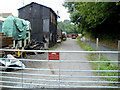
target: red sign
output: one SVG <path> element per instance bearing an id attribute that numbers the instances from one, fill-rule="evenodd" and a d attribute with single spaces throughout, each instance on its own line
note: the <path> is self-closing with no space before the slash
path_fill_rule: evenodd
<path id="1" fill-rule="evenodd" d="M 60 58 L 59 53 L 53 52 L 49 52 L 48 55 L 48 59 L 51 60 L 59 60 Z"/>

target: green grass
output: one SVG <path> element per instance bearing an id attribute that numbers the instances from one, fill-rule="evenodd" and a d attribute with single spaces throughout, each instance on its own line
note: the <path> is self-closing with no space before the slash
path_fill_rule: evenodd
<path id="1" fill-rule="evenodd" d="M 95 63 L 91 63 L 92 67 L 94 70 L 99 70 L 97 69 L 102 70 L 118 70 L 118 65 L 115 63 L 108 63 L 110 62 L 106 63 L 97 63 L 93 62 Z M 91 61 L 112 61 L 110 60 L 109 60 L 105 57 L 101 55 L 99 57 L 99 54 L 95 54 L 91 53 L 93 54 L 88 54 L 88 60 Z M 76 39 L 77 42 L 81 47 L 82 48 L 87 51 L 95 51 L 92 47 L 87 45 L 78 39 Z M 118 72 L 102 72 L 98 74 L 101 76 L 118 76 Z M 103 79 L 110 81 L 118 81 L 118 78 L 100 78 Z M 96 76 L 98 73 L 95 73 Z M 112 85 L 116 85 L 114 84 L 109 84 Z M 98 67 L 99 65 L 99 69 Z"/>
<path id="2" fill-rule="evenodd" d="M 82 47 L 84 50 L 89 51 L 95 51 L 93 48 L 87 45 L 78 39 L 76 39 L 76 40 L 80 47 Z"/>
<path id="3" fill-rule="evenodd" d="M 118 65 L 114 63 L 108 63 L 110 62 L 106 63 L 92 63 L 90 64 L 94 67 L 91 67 L 96 70 L 98 70 L 98 64 L 99 66 L 99 70 L 118 70 Z M 89 58 L 87 58 L 91 61 L 111 61 L 109 60 L 103 56 L 100 56 L 99 58 L 98 54 L 89 54 Z M 118 73 L 114 72 L 102 72 L 101 71 L 100 76 L 118 76 Z M 111 81 L 116 81 L 119 79 L 117 78 L 106 78 L 106 80 Z M 98 74 L 96 73 L 95 73 L 96 75 Z"/>

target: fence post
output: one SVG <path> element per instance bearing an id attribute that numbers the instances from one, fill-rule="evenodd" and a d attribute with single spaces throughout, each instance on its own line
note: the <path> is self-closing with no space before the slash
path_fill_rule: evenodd
<path id="1" fill-rule="evenodd" d="M 119 64 L 120 60 L 120 52 L 118 54 L 118 62 L 119 60 L 118 65 L 118 71 L 120 70 L 120 62 Z M 120 51 L 120 44 L 120 40 L 118 40 L 118 51 Z M 120 72 L 118 72 L 118 77 L 118 82 L 120 82 Z M 120 84 L 117 85 L 120 86 Z"/>
<path id="2" fill-rule="evenodd" d="M 96 38 L 96 50 L 98 50 L 98 46 L 99 38 Z"/>

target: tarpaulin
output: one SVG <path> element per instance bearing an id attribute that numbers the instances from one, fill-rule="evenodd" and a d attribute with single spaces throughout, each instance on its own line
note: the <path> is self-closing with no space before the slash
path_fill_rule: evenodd
<path id="1" fill-rule="evenodd" d="M 4 21 L 2 28 L 2 32 L 6 35 L 10 37 L 13 37 L 14 40 L 21 40 L 26 38 L 26 30 L 28 30 L 28 27 L 31 25 L 28 25 L 28 22 L 30 21 L 26 21 L 22 19 L 11 16 L 8 16 Z"/>

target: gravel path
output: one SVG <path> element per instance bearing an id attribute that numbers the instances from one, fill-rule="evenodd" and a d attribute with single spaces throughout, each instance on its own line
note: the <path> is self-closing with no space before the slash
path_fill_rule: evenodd
<path id="1" fill-rule="evenodd" d="M 61 87 L 62 87 L 62 85 L 75 86 L 96 86 L 101 85 L 103 84 L 91 83 L 85 82 L 85 83 L 67 82 L 59 82 L 60 80 L 71 81 L 97 81 L 100 79 L 98 78 L 73 78 L 73 76 L 94 76 L 93 73 L 89 72 L 62 72 L 60 71 L 61 69 L 78 70 L 92 70 L 91 67 L 92 66 L 88 63 L 67 63 L 59 62 L 61 63 L 46 62 L 28 62 L 24 61 L 24 62 L 28 69 L 29 68 L 47 69 L 59 69 L 59 71 L 49 71 L 33 70 L 25 70 L 13 71 L 15 72 L 22 73 L 39 74 L 47 74 L 48 76 L 31 76 L 20 74 L 22 75 L 8 74 L 3 74 L 3 76 L 17 77 L 22 78 L 20 77 L 27 78 L 31 78 L 36 80 L 29 80 L 21 79 L 23 80 L 11 79 L 2 79 L 6 81 L 10 81 L 26 83 L 30 83 L 27 85 L 23 85 L 15 83 L 16 84 L 5 84 L 4 82 L 4 85 L 14 86 L 18 87 L 29 88 L 53 88 L 54 86 L 58 88 Z M 72 51 L 83 51 L 76 42 L 75 39 L 66 39 L 68 40 L 64 42 L 55 50 Z M 87 55 L 82 53 L 60 53 L 60 59 L 63 60 L 82 60 L 87 61 Z M 45 54 L 41 54 L 30 56 L 27 58 L 38 59 L 42 59 L 47 60 L 47 53 L 43 53 Z M 40 79 L 45 80 L 58 80 L 58 82 L 50 81 L 51 82 L 44 81 L 40 81 Z M 61 75 L 72 76 L 71 78 L 67 77 L 61 77 Z M 49 75 L 57 75 L 60 77 L 52 77 Z M 46 84 L 46 86 L 42 85 L 40 84 Z M 32 85 L 35 83 L 37 85 Z M 60 85 L 61 83 L 61 86 Z"/>
<path id="2" fill-rule="evenodd" d="M 61 63 L 60 65 L 60 69 L 64 69 L 77 70 L 92 70 L 92 68 L 90 64 L 88 63 Z M 76 43 L 75 39 L 73 39 L 69 38 L 68 40 L 67 38 L 67 41 L 61 44 L 62 45 L 55 50 L 72 51 L 83 51 L 82 47 L 81 49 L 80 46 Z M 60 55 L 60 59 L 63 60 L 73 60 L 84 61 L 88 61 L 87 58 L 87 54 L 83 53 L 85 54 L 81 53 L 61 53 Z M 61 75 L 67 75 L 69 74 L 71 76 L 93 76 L 95 75 L 91 72 L 68 72 L 70 73 L 66 72 L 62 72 L 64 73 L 61 73 Z M 100 79 L 98 78 L 65 78 L 61 80 L 66 80 L 81 81 L 97 81 Z M 93 83 L 69 83 L 69 85 L 73 85 L 84 86 L 94 86 L 98 85 L 97 86 L 101 84 Z"/>

